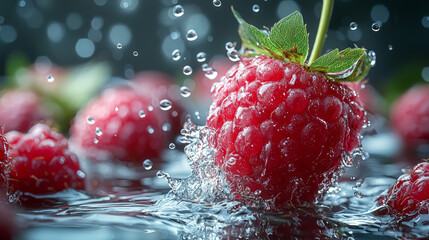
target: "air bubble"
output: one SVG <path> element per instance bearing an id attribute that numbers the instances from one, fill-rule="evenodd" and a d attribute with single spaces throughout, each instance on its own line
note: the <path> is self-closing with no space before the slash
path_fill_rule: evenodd
<path id="1" fill-rule="evenodd" d="M 225 49 L 228 51 L 234 49 L 235 48 L 235 44 L 231 42 L 227 42 L 225 45 Z"/>
<path id="2" fill-rule="evenodd" d="M 183 73 L 186 75 L 191 75 L 193 71 L 191 67 L 187 65 L 183 68 Z"/>
<path id="3" fill-rule="evenodd" d="M 116 47 L 118 48 L 116 49 L 122 49 L 123 45 L 121 43 L 117 43 Z"/>
<path id="4" fill-rule="evenodd" d="M 254 4 L 252 8 L 253 12 L 257 13 L 258 12 L 260 11 L 260 8 L 258 4 Z"/>
<path id="5" fill-rule="evenodd" d="M 199 52 L 196 56 L 196 58 L 198 62 L 202 62 L 206 61 L 206 53 L 204 52 Z"/>
<path id="6" fill-rule="evenodd" d="M 218 74 L 216 70 L 210 67 L 211 68 L 209 68 L 205 71 L 205 75 L 208 79 L 213 80 L 217 77 Z"/>
<path id="7" fill-rule="evenodd" d="M 213 5 L 216 7 L 220 7 L 222 4 L 220 0 L 213 0 Z"/>
<path id="8" fill-rule="evenodd" d="M 184 86 L 183 85 L 180 89 L 180 90 L 182 97 L 189 97 L 191 95 L 191 91 L 188 87 Z"/>
<path id="9" fill-rule="evenodd" d="M 95 133 L 97 136 L 101 136 L 103 134 L 102 130 L 98 127 L 96 127 L 95 132 Z"/>
<path id="10" fill-rule="evenodd" d="M 91 125 L 95 123 L 95 121 L 94 117 L 90 116 L 88 116 L 87 119 L 87 123 Z"/>
<path id="11" fill-rule="evenodd" d="M 172 53 L 172 58 L 174 61 L 178 61 L 181 57 L 181 53 L 179 49 L 175 49 Z"/>
<path id="12" fill-rule="evenodd" d="M 376 53 L 372 50 L 368 52 L 368 56 L 370 61 L 371 66 L 374 67 L 376 64 Z"/>
<path id="13" fill-rule="evenodd" d="M 371 27 L 371 28 L 374 32 L 378 32 L 381 28 L 381 26 L 380 22 L 374 22 Z"/>
<path id="14" fill-rule="evenodd" d="M 170 143 L 169 145 L 169 149 L 173 150 L 174 148 L 175 150 L 175 146 L 176 147 L 174 143 Z"/>
<path id="15" fill-rule="evenodd" d="M 139 112 L 139 116 L 140 118 L 144 118 L 146 115 L 145 111 L 144 110 L 140 110 Z"/>
<path id="16" fill-rule="evenodd" d="M 240 60 L 240 58 L 239 54 L 237 50 L 233 49 L 233 50 L 228 51 L 227 56 L 228 54 L 228 58 L 233 62 L 236 62 Z"/>
<path id="17" fill-rule="evenodd" d="M 147 159 L 143 161 L 143 166 L 145 170 L 149 170 L 152 169 L 153 166 L 153 162 L 149 159 Z"/>
<path id="18" fill-rule="evenodd" d="M 190 31 L 189 29 L 186 35 L 187 40 L 189 41 L 193 41 L 197 39 L 198 37 L 198 36 L 195 30 L 194 29 L 190 29 Z"/>
<path id="19" fill-rule="evenodd" d="M 184 8 L 180 5 L 175 5 L 177 6 L 174 6 L 173 10 L 173 14 L 175 17 L 179 17 L 183 16 L 184 12 Z"/>
<path id="20" fill-rule="evenodd" d="M 164 99 L 160 101 L 160 106 L 161 110 L 166 111 L 171 109 L 172 107 L 172 103 L 171 101 L 167 99 Z"/>
<path id="21" fill-rule="evenodd" d="M 358 28 L 358 24 L 355 22 L 351 22 L 350 25 L 350 29 L 354 31 L 355 30 Z"/>
<path id="22" fill-rule="evenodd" d="M 133 56 L 137 57 L 139 55 L 138 51 L 133 51 Z"/>
<path id="23" fill-rule="evenodd" d="M 47 81 L 51 83 L 51 82 L 55 82 L 53 81 L 55 80 L 53 75 L 48 75 L 47 80 Z"/>

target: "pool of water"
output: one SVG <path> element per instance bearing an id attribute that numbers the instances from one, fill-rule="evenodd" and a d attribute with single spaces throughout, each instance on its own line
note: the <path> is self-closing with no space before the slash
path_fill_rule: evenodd
<path id="1" fill-rule="evenodd" d="M 80 240 L 89 239 L 93 240 L 134 239 L 348 239 L 415 239 L 427 237 L 429 233 L 429 216 L 421 216 L 409 221 L 396 222 L 393 218 L 372 214 L 377 208 L 374 200 L 393 183 L 406 167 L 416 163 L 396 159 L 400 152 L 400 145 L 394 136 L 389 131 L 363 138 L 363 146 L 370 154 L 366 160 L 355 161 L 354 166 L 348 168 L 337 186 L 333 187 L 322 201 L 313 206 L 279 214 L 252 209 L 234 201 L 219 201 L 215 203 L 200 201 L 189 201 L 179 198 L 171 192 L 172 183 L 170 177 L 176 179 L 186 178 L 191 172 L 187 155 L 181 150 L 169 150 L 163 155 L 164 162 L 160 163 L 155 162 L 152 169 L 138 171 L 123 167 L 105 165 L 96 167 L 97 171 L 87 175 L 87 192 L 71 190 L 47 196 L 27 196 L 32 199 L 32 204 L 18 210 L 18 219 L 20 230 L 14 239 L 19 240 Z M 165 174 L 157 174 L 158 169 L 168 174 L 167 178 Z"/>

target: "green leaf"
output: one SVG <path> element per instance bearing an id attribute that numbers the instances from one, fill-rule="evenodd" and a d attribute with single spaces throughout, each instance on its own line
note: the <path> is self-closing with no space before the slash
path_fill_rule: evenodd
<path id="1" fill-rule="evenodd" d="M 364 49 L 356 48 L 350 49 L 352 48 L 348 48 L 340 52 L 336 49 L 316 59 L 310 66 L 313 70 L 329 73 L 340 73 L 346 71 L 352 67 L 364 55 L 365 51 Z"/>
<path id="2" fill-rule="evenodd" d="M 309 46 L 308 39 L 309 36 L 307 32 L 306 27 L 304 24 L 303 18 L 300 12 L 295 11 L 275 24 L 272 29 L 269 36 L 272 41 L 279 45 L 281 49 L 285 54 L 286 58 L 294 58 L 301 64 L 303 64 L 307 58 Z"/>
<path id="3" fill-rule="evenodd" d="M 360 59 L 350 68 L 338 74 L 327 73 L 328 76 L 336 81 L 339 81 L 354 82 L 362 80 L 368 73 L 371 68 L 371 63 L 368 55 L 365 51 L 364 53 Z"/>
<path id="4" fill-rule="evenodd" d="M 239 34 L 242 40 L 244 46 L 251 48 L 263 54 L 277 58 L 282 58 L 283 54 L 279 46 L 271 41 L 262 31 L 244 21 L 242 17 L 235 11 L 232 6 L 232 11 L 239 24 Z"/>

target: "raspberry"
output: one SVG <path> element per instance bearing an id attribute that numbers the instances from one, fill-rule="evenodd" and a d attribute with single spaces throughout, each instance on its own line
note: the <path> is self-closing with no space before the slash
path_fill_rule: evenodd
<path id="1" fill-rule="evenodd" d="M 309 72 L 302 66 L 293 62 L 288 63 L 263 56 L 243 59 L 228 72 L 214 88 L 212 95 L 214 100 L 206 124 L 217 132 L 212 144 L 216 150 L 215 161 L 226 175 L 238 199 L 269 202 L 277 209 L 314 202 L 323 184 L 327 184 L 341 165 L 342 157 L 356 148 L 359 143 L 359 133 L 365 120 L 365 114 L 360 101 L 355 92 L 347 86 L 331 81 L 319 72 Z"/>
<path id="2" fill-rule="evenodd" d="M 6 138 L 9 143 L 10 147 L 8 152 L 11 158 L 10 172 L 7 181 L 8 186 L 10 193 L 17 195 L 21 193 L 46 194 L 61 191 L 68 188 L 84 189 L 84 173 L 80 170 L 79 161 L 76 155 L 69 151 L 67 139 L 59 133 L 52 130 L 46 125 L 42 124 L 36 124 L 31 128 L 27 134 L 14 131 L 7 133 Z"/>
<path id="3" fill-rule="evenodd" d="M 423 162 L 418 164 L 411 170 L 407 173 L 400 176 L 394 184 L 388 190 L 387 194 L 380 196 L 377 200 L 379 205 L 383 205 L 388 206 L 389 214 L 397 217 L 412 218 L 420 214 L 429 214 L 429 162 Z"/>
<path id="4" fill-rule="evenodd" d="M 391 112 L 391 122 L 393 130 L 403 139 L 406 145 L 411 146 L 420 142 L 429 142 L 429 84 L 414 87 L 409 90 L 394 103 Z"/>
<path id="5" fill-rule="evenodd" d="M 102 94 L 87 105 L 75 118 L 71 128 L 71 139 L 72 143 L 81 149 L 85 155 L 91 159 L 100 161 L 111 159 L 134 163 L 140 162 L 148 158 L 156 158 L 167 145 L 165 133 L 162 129 L 163 122 L 161 121 L 159 105 L 155 106 L 151 105 L 151 99 L 141 94 L 130 87 L 117 87 L 104 90 Z"/>
<path id="6" fill-rule="evenodd" d="M 4 126 L 6 132 L 14 130 L 24 132 L 28 131 L 32 124 L 35 122 L 46 118 L 46 114 L 43 113 L 41 106 L 41 101 L 40 97 L 33 92 L 29 91 L 21 90 L 11 90 L 4 93 L 0 99 L 0 126 Z"/>
<path id="7" fill-rule="evenodd" d="M 178 135 L 183 126 L 186 115 L 186 112 L 181 102 L 182 96 L 181 98 L 179 87 L 174 84 L 174 80 L 169 75 L 159 72 L 152 72 L 151 71 L 138 73 L 133 79 L 133 81 L 137 86 L 139 91 L 146 96 L 150 97 L 152 106 L 159 108 L 161 101 L 165 99 L 171 101 L 171 109 L 166 110 L 161 112 L 160 115 L 162 117 L 163 125 L 164 130 L 167 130 L 171 132 L 172 137 Z"/>

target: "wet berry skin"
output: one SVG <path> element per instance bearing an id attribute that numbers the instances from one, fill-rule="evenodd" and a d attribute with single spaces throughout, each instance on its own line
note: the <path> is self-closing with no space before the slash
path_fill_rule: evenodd
<path id="1" fill-rule="evenodd" d="M 75 118 L 71 128 L 71 141 L 74 147 L 90 159 L 95 161 L 118 160 L 124 162 L 135 163 L 139 163 L 148 158 L 158 158 L 161 152 L 167 145 L 166 135 L 161 127 L 163 123 L 160 111 L 159 106 L 153 106 L 150 98 L 143 95 L 131 87 L 124 86 L 105 89 L 101 95 L 92 101 L 82 110 L 78 114 Z"/>
<path id="2" fill-rule="evenodd" d="M 392 107 L 391 114 L 391 124 L 393 129 L 404 141 L 405 145 L 411 146 L 423 142 L 429 142 L 429 84 L 425 84 L 410 89 L 396 101 Z"/>
<path id="3" fill-rule="evenodd" d="M 423 162 L 418 164 L 411 170 L 407 173 L 400 176 L 394 184 L 389 189 L 387 194 L 380 196 L 377 200 L 379 205 L 385 205 L 389 207 L 389 214 L 396 217 L 408 218 L 412 218 L 420 214 L 429 214 L 429 162 Z"/>
<path id="4" fill-rule="evenodd" d="M 212 143 L 216 151 L 214 160 L 225 174 L 237 199 L 247 200 L 265 203 L 267 208 L 281 209 L 303 204 L 314 202 L 318 196 L 318 192 L 325 190 L 321 184 L 329 185 L 331 178 L 341 165 L 342 156 L 353 151 L 359 145 L 359 133 L 365 121 L 365 114 L 360 101 L 354 91 L 346 86 L 329 80 L 318 72 L 308 72 L 301 66 L 292 62 L 288 63 L 263 56 L 243 60 L 231 68 L 226 75 L 213 89 L 212 96 L 214 100 L 210 109 L 207 125 L 215 130 L 216 134 Z"/>
<path id="5" fill-rule="evenodd" d="M 49 128 L 47 125 L 38 123 L 29 129 L 28 133 L 23 133 L 15 131 L 8 132 L 5 136 L 9 145 L 8 153 L 10 157 L 11 164 L 9 169 L 8 184 L 8 190 L 11 194 L 19 192 L 23 193 L 44 194 L 58 192 L 68 188 L 80 189 L 84 189 L 84 180 L 85 174 L 81 171 L 78 157 L 73 153 L 69 151 L 67 139 L 59 133 Z M 7 149 L 5 140 L 0 142 L 3 142 L 3 148 Z M 3 167 L 2 171 L 6 170 Z M 6 180 L 2 178 L 1 181 Z M 0 153 L 4 157 L 5 155 Z"/>
<path id="6" fill-rule="evenodd" d="M 18 90 L 9 90 L 2 95 L 0 99 L 0 126 L 3 126 L 6 132 L 14 130 L 24 132 L 28 131 L 31 126 L 36 122 L 43 119 L 47 118 L 46 114 L 44 114 L 41 105 L 41 100 L 39 96 L 32 91 Z"/>

